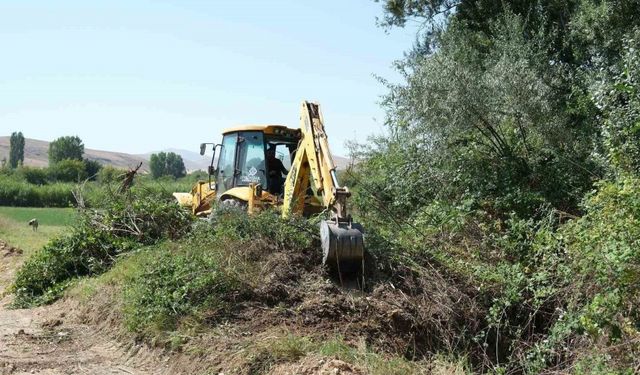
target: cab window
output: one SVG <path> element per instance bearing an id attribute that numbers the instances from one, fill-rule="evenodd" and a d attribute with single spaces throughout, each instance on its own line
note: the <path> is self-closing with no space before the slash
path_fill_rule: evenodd
<path id="1" fill-rule="evenodd" d="M 238 135 L 235 133 L 233 134 L 229 134 L 224 136 L 218 162 L 218 174 L 216 178 L 216 185 L 217 194 L 220 195 L 233 187 L 235 170 L 235 154 Z"/>
<path id="2" fill-rule="evenodd" d="M 237 165 L 239 174 L 237 184 L 239 186 L 247 186 L 252 183 L 259 184 L 266 187 L 265 150 L 264 138 L 262 132 L 239 132 L 238 157 L 238 163 Z"/>

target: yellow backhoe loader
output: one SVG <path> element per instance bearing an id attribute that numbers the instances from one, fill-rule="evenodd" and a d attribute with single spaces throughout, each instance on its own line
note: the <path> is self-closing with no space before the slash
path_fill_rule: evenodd
<path id="1" fill-rule="evenodd" d="M 347 264 L 351 268 L 356 264 L 363 267 L 364 252 L 363 227 L 353 221 L 347 210 L 347 200 L 350 195 L 348 188 L 339 185 L 336 175 L 336 168 L 330 151 L 322 115 L 318 104 L 303 101 L 300 116 L 300 129 L 294 129 L 278 125 L 253 125 L 241 126 L 225 130 L 221 144 L 205 143 L 201 145 L 200 155 L 206 154 L 207 147 L 212 146 L 214 155 L 208 172 L 209 180 L 196 183 L 190 193 L 173 193 L 179 203 L 190 208 L 195 215 L 205 217 L 212 215 L 212 207 L 216 204 L 222 207 L 234 207 L 247 210 L 248 214 L 265 209 L 279 209 L 284 218 L 294 215 L 310 216 L 325 211 L 329 211 L 329 219 L 320 223 L 320 233 L 323 255 L 323 264 L 336 267 L 342 279 L 341 271 Z"/>

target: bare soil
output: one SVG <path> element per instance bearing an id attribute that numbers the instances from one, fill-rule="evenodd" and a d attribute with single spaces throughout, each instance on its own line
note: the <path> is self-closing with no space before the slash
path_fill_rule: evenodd
<path id="1" fill-rule="evenodd" d="M 12 296 L 7 294 L 6 289 L 10 284 L 16 269 L 22 261 L 22 252 L 0 240 L 0 326 L 0 375 L 37 374 L 55 375 L 62 374 L 163 374 L 166 368 L 162 360 L 153 355 L 139 355 L 140 347 L 123 345 L 95 327 L 79 322 L 78 314 L 80 310 L 73 301 L 63 300 L 49 306 L 30 309 L 11 309 Z"/>

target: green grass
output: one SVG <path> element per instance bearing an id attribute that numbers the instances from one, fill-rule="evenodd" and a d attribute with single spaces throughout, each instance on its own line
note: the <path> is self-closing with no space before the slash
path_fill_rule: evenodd
<path id="1" fill-rule="evenodd" d="M 0 207 L 0 239 L 9 243 L 13 246 L 20 248 L 28 255 L 44 246 L 50 239 L 58 235 L 68 226 L 72 224 L 75 218 L 75 210 L 68 208 L 31 208 L 9 207 Z M 33 232 L 31 227 L 26 223 L 33 218 L 37 218 L 40 225 L 37 232 Z"/>
<path id="2" fill-rule="evenodd" d="M 74 221 L 76 217 L 76 211 L 72 208 L 41 208 L 19 207 L 0 207 L 0 216 L 19 222 L 22 222 L 26 225 L 28 221 L 34 218 L 38 219 L 40 226 L 64 226 L 71 225 Z"/>

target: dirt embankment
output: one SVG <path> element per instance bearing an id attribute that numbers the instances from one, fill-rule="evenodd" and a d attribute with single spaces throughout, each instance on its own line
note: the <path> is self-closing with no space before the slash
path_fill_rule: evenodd
<path id="1" fill-rule="evenodd" d="M 223 319 L 213 316 L 192 328 L 180 329 L 177 337 L 181 342 L 178 351 L 144 344 L 122 328 L 123 317 L 118 287 L 106 285 L 88 302 L 82 303 L 67 298 L 49 306 L 25 310 L 10 310 L 11 296 L 5 296 L 0 303 L 0 375 L 37 373 L 42 374 L 259 374 L 366 374 L 366 369 L 338 360 L 333 355 L 322 355 L 317 350 L 301 351 L 299 347 L 276 347 L 289 337 L 302 337 L 315 344 L 337 340 L 353 348 L 364 348 L 384 356 L 420 360 L 460 344 L 454 333 L 478 328 L 469 325 L 469 316 L 476 314 L 473 301 L 436 272 L 419 273 L 406 269 L 394 269 L 391 275 L 368 275 L 366 291 L 340 287 L 319 264 L 318 253 L 315 248 L 303 252 L 267 251 L 259 248 L 244 250 L 246 255 L 262 269 L 258 282 L 249 295 L 235 305 L 231 314 Z M 0 266 L 16 267 L 21 256 L 15 249 L 0 255 Z M 0 279 L 2 290 L 8 285 L 9 278 Z M 422 372 L 429 373 L 429 366 L 420 366 Z M 193 322 L 184 321 L 185 327 Z"/>
<path id="2" fill-rule="evenodd" d="M 319 251 L 313 247 L 301 252 L 248 246 L 238 250 L 260 270 L 256 284 L 249 294 L 235 303 L 231 313 L 222 318 L 214 314 L 203 317 L 205 326 L 187 319 L 178 331 L 184 341 L 177 353 L 172 354 L 170 369 L 173 373 L 196 374 L 202 373 L 249 374 L 364 374 L 369 372 L 357 358 L 346 363 L 335 358 L 347 359 L 372 353 L 381 359 L 402 358 L 417 365 L 399 373 L 431 373 L 435 370 L 429 362 L 433 354 L 451 351 L 457 346 L 466 345 L 458 333 L 478 330 L 481 313 L 468 293 L 458 290 L 451 281 L 444 278 L 434 269 L 424 273 L 404 268 L 389 270 L 384 274 L 371 274 L 366 278 L 368 285 L 365 291 L 343 287 L 320 266 Z M 120 308 L 114 305 L 120 290 L 104 291 L 94 298 L 84 312 L 84 317 L 93 324 L 102 325 L 106 331 L 122 325 L 123 316 Z M 323 355 L 317 349 L 330 342 L 343 343 L 356 352 Z M 304 351 L 304 342 L 290 343 L 297 338 L 309 339 L 315 349 Z M 458 369 L 445 372 L 454 375 Z"/>

